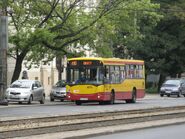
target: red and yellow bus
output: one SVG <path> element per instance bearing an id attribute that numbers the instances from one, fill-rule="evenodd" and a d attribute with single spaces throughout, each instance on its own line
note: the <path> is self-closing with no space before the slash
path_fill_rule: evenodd
<path id="1" fill-rule="evenodd" d="M 80 105 L 84 102 L 98 102 L 101 104 L 113 104 L 115 100 L 124 100 L 128 103 L 135 103 L 137 98 L 143 98 L 145 95 L 145 78 L 144 61 L 140 60 L 131 60 L 115 58 L 86 58 L 81 57 L 77 58 L 68 59 L 67 68 L 67 79 L 68 85 L 66 86 L 67 92 L 67 100 L 75 101 L 76 105 Z"/>

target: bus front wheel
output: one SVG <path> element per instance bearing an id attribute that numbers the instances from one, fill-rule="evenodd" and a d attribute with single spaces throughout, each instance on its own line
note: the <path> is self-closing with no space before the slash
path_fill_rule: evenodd
<path id="1" fill-rule="evenodd" d="M 115 96 L 114 92 L 111 92 L 110 101 L 108 101 L 108 104 L 114 104 L 115 102 Z"/>

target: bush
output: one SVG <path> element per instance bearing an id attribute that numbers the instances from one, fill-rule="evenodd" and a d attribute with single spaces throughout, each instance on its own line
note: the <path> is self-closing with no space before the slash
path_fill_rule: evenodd
<path id="1" fill-rule="evenodd" d="M 146 89 L 146 93 L 153 94 L 158 94 L 158 88 L 156 87 L 151 87 Z"/>

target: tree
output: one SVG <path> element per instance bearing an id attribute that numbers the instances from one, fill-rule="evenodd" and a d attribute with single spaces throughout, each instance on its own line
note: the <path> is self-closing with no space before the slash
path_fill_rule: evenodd
<path id="1" fill-rule="evenodd" d="M 105 50 L 104 52 L 108 50 L 112 53 L 107 53 L 109 57 L 113 56 L 123 58 L 133 58 L 144 59 L 141 57 L 136 57 L 135 49 L 142 49 L 142 41 L 147 35 L 148 32 L 149 34 L 152 30 L 157 24 L 161 18 L 161 15 L 156 11 L 160 8 L 160 4 L 153 3 L 149 0 L 132 0 L 130 1 L 126 1 L 122 3 L 110 14 L 103 18 L 104 21 L 98 22 L 97 30 L 98 29 L 99 30 L 97 35 L 98 35 L 97 45 L 95 46 L 101 47 L 101 50 Z"/>
<path id="2" fill-rule="evenodd" d="M 185 14 L 183 10 L 185 7 L 185 2 L 181 0 L 174 1 L 164 0 L 163 2 L 159 1 L 161 5 L 161 12 L 164 16 L 164 17 L 158 25 L 153 32 L 157 36 L 156 41 L 159 43 L 155 45 L 156 49 L 158 49 L 160 56 L 159 58 L 158 56 L 159 61 L 163 61 L 163 65 L 166 65 L 164 66 L 160 66 L 161 71 L 160 69 L 159 73 L 164 74 L 167 76 L 176 77 L 177 73 L 180 76 L 181 73 L 184 72 L 185 58 L 184 60 L 185 44 L 185 23 L 184 25 L 185 19 Z"/>
<path id="3" fill-rule="evenodd" d="M 14 12 L 10 14 L 11 18 L 10 29 L 10 43 L 15 45 L 10 49 L 9 54 L 16 59 L 16 63 L 15 68 L 12 79 L 12 82 L 16 80 L 19 76 L 21 71 L 23 61 L 26 57 L 33 62 L 40 60 L 45 57 L 51 57 L 59 51 L 65 54 L 70 54 L 69 47 L 74 47 L 73 49 L 78 46 L 79 43 L 83 45 L 92 42 L 93 39 L 94 41 L 96 36 L 91 34 L 91 30 L 97 21 L 107 14 L 115 7 L 120 4 L 120 0 L 101 0 L 99 3 L 89 10 L 89 8 L 84 4 L 89 1 L 81 0 L 48 0 L 44 1 L 22 0 L 9 0 L 9 6 Z"/>
<path id="4" fill-rule="evenodd" d="M 155 2 L 158 2 L 161 6 L 160 10 L 157 12 L 162 15 L 163 15 L 163 17 L 157 25 L 150 28 L 145 24 L 149 22 L 146 22 L 145 18 L 143 19 L 145 22 L 142 21 L 141 24 L 140 32 L 147 35 L 140 39 L 138 43 L 140 45 L 135 45 L 135 47 L 132 47 L 131 50 L 134 54 L 135 56 L 133 57 L 144 59 L 146 65 L 147 73 L 153 73 L 153 72 L 161 75 L 160 81 L 159 82 L 159 88 L 164 80 L 165 80 L 166 76 L 177 77 L 177 74 L 180 78 L 181 74 L 181 73 L 185 71 L 184 67 L 185 63 L 184 55 L 185 51 L 185 46 L 184 48 L 185 42 L 185 14 L 183 9 L 185 8 L 185 2 L 181 0 L 174 1 L 166 0 L 161 1 L 155 0 Z"/>
<path id="5" fill-rule="evenodd" d="M 181 74 L 184 70 L 184 65 L 185 60 L 183 55 L 185 51 L 184 43 L 185 41 L 184 35 L 185 31 L 184 16 L 182 10 L 185 4 L 185 2 L 181 1 L 169 1 L 165 0 L 167 1 L 160 2 L 161 6 L 161 10 L 160 13 L 163 14 L 163 18 L 161 20 L 157 25 L 157 26 L 152 29 L 145 38 L 141 40 L 141 44 L 143 47 L 143 49 L 135 48 L 135 52 L 137 55 L 137 57 L 143 57 L 144 60 L 145 58 L 147 68 L 150 73 L 149 69 L 154 69 L 156 73 L 161 74 L 164 78 L 167 76 L 176 77 L 177 74 Z"/>

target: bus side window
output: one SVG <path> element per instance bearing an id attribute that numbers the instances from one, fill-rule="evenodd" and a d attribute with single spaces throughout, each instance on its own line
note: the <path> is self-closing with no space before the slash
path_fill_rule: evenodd
<path id="1" fill-rule="evenodd" d="M 139 65 L 139 78 L 143 78 L 143 66 L 141 65 Z"/>
<path id="2" fill-rule="evenodd" d="M 115 83 L 115 75 L 114 66 L 110 66 L 110 81 L 111 83 Z"/>
<path id="3" fill-rule="evenodd" d="M 138 71 L 137 73 L 138 69 L 138 65 L 133 65 L 133 78 L 138 78 Z"/>
<path id="4" fill-rule="evenodd" d="M 109 66 L 106 66 L 105 69 L 105 77 L 107 80 L 108 82 L 110 78 L 109 75 L 110 75 Z"/>
<path id="5" fill-rule="evenodd" d="M 119 66 L 115 66 L 115 83 L 120 83 L 120 67 Z"/>
<path id="6" fill-rule="evenodd" d="M 129 73 L 130 77 L 130 78 L 134 78 L 134 65 L 130 65 L 130 70 L 129 68 L 130 71 L 130 75 Z"/>
<path id="7" fill-rule="evenodd" d="M 120 81 L 122 82 L 125 78 L 126 74 L 125 76 L 125 67 L 124 66 L 120 66 Z"/>
<path id="8" fill-rule="evenodd" d="M 139 65 L 136 65 L 135 72 L 136 78 L 139 78 Z"/>
<path id="9" fill-rule="evenodd" d="M 126 78 L 130 78 L 130 70 L 129 65 L 126 65 Z"/>

